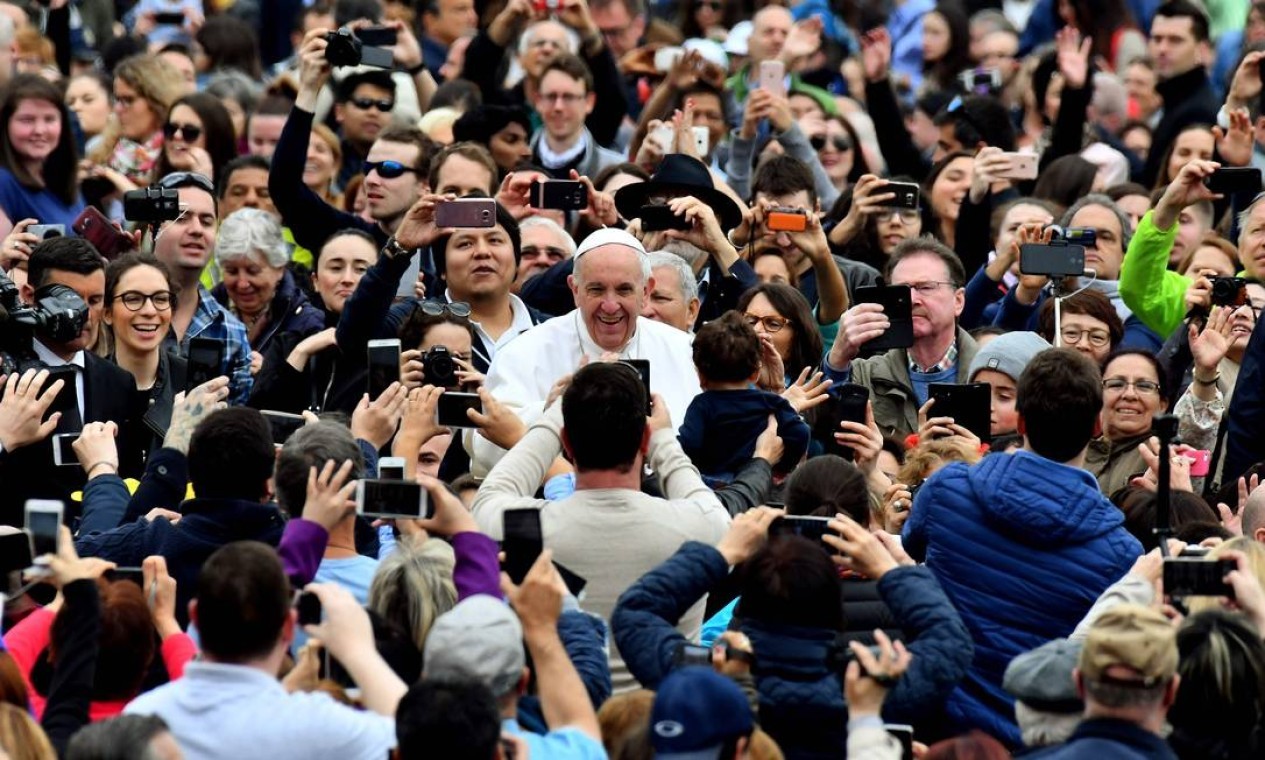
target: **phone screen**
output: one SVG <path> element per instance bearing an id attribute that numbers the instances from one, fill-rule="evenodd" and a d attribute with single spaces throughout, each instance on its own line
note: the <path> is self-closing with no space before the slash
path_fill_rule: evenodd
<path id="1" fill-rule="evenodd" d="M 834 553 L 834 549 L 822 541 L 822 537 L 830 532 L 828 525 L 831 518 L 812 516 L 793 516 L 787 515 L 774 519 L 769 528 L 769 538 L 791 535 L 802 537 L 821 547 L 825 552 Z"/>
<path id="2" fill-rule="evenodd" d="M 215 339 L 205 338 L 191 338 L 187 358 L 186 385 L 186 392 L 221 375 L 223 358 L 225 351 L 223 342 Z"/>
<path id="3" fill-rule="evenodd" d="M 106 571 L 104 575 L 107 580 L 112 583 L 125 581 L 130 582 L 144 589 L 144 578 L 143 569 L 139 567 L 118 567 Z"/>
<path id="4" fill-rule="evenodd" d="M 991 440 L 991 386 L 987 383 L 958 384 L 930 384 L 928 388 L 930 397 L 936 400 L 929 413 L 931 417 L 953 417 L 956 424 L 963 426 L 986 443 Z"/>
<path id="5" fill-rule="evenodd" d="M 620 361 L 621 363 L 631 367 L 639 373 L 647 399 L 647 415 L 652 413 L 652 404 L 650 380 L 650 364 L 649 360 L 639 359 L 625 359 Z"/>
<path id="6" fill-rule="evenodd" d="M 54 412 L 61 412 L 64 417 L 77 414 L 78 410 L 78 403 L 76 383 L 76 371 L 74 367 L 68 366 L 48 367 L 49 375 L 41 389 L 41 393 L 48 390 L 58 379 L 63 380 L 63 385 L 43 418 L 47 420 Z M 64 421 L 60 424 L 65 425 Z"/>
<path id="7" fill-rule="evenodd" d="M 473 428 L 478 426 L 467 416 L 467 410 L 472 409 L 482 413 L 482 402 L 478 394 L 468 393 L 446 392 L 439 396 L 437 407 L 437 421 L 439 425 L 444 427 Z"/>
<path id="8" fill-rule="evenodd" d="M 391 384 L 398 381 L 400 376 L 400 340 L 390 340 L 381 342 L 372 341 L 368 348 L 368 391 L 371 400 L 377 399 Z"/>
<path id="9" fill-rule="evenodd" d="M 431 517 L 425 492 L 420 484 L 408 481 L 365 479 L 358 482 L 357 489 L 357 509 L 360 514 L 371 517 L 396 517 L 410 519 L 427 518 Z"/>
<path id="10" fill-rule="evenodd" d="M 866 420 L 866 412 L 869 399 L 869 389 L 865 386 L 849 383 L 842 386 L 833 402 L 835 410 L 832 427 L 825 432 L 829 435 L 825 439 L 827 453 L 837 455 L 849 461 L 853 460 L 854 452 L 852 448 L 838 443 L 834 437 L 834 433 L 841 432 L 840 423 L 847 421 L 864 424 Z"/>
<path id="11" fill-rule="evenodd" d="M 37 557 L 47 554 L 56 553 L 58 532 L 62 519 L 62 506 L 58 502 L 56 510 L 39 508 L 28 503 L 25 518 L 25 526 L 31 537 L 33 555 Z"/>
<path id="12" fill-rule="evenodd" d="M 505 553 L 505 569 L 513 582 L 517 584 L 521 583 L 543 550 L 543 539 L 539 509 L 512 509 L 503 512 L 503 536 L 502 547 Z"/>
<path id="13" fill-rule="evenodd" d="M 865 343 L 864 350 L 869 353 L 886 351 L 895 348 L 907 348 L 913 345 L 912 300 L 912 292 L 910 287 L 905 285 L 859 287 L 855 289 L 855 299 L 857 303 L 879 303 L 891 324 L 885 333 Z"/>
<path id="14" fill-rule="evenodd" d="M 302 416 L 289 413 L 266 410 L 260 410 L 262 414 L 268 422 L 271 430 L 273 443 L 278 446 L 284 445 L 291 435 L 304 426 L 306 422 Z"/>

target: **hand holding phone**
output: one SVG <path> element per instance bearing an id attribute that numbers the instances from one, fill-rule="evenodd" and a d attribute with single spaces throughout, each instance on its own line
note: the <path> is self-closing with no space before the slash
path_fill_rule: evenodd
<path id="1" fill-rule="evenodd" d="M 868 353 L 882 352 L 895 348 L 907 348 L 913 345 L 912 289 L 907 285 L 858 287 L 854 290 L 856 304 L 875 303 L 881 305 L 890 325 L 882 335 L 865 342 L 861 348 Z"/>

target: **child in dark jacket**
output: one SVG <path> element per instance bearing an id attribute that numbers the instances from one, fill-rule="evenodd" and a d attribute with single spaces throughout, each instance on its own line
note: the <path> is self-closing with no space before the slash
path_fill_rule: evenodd
<path id="1" fill-rule="evenodd" d="M 783 397 L 753 387 L 761 366 L 761 346 L 758 336 L 738 313 L 732 311 L 704 325 L 698 332 L 693 343 L 693 357 L 703 391 L 691 403 L 679 431 L 679 440 L 683 449 L 706 479 L 713 484 L 729 482 L 737 470 L 753 457 L 756 439 L 768 428 L 770 414 L 776 419 L 778 434 L 783 440 L 784 453 L 778 472 L 789 472 L 800 460 L 808 447 L 810 428 Z"/>

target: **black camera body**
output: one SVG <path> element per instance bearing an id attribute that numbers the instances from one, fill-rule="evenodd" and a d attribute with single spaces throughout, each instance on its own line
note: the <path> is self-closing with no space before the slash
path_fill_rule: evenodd
<path id="1" fill-rule="evenodd" d="M 325 34 L 327 45 L 325 53 L 326 60 L 334 67 L 353 67 L 361 65 L 387 69 L 392 68 L 394 63 L 391 51 L 381 48 L 366 45 L 349 30 L 342 29 Z"/>
<path id="2" fill-rule="evenodd" d="M 422 356 L 423 374 L 423 383 L 437 387 L 448 388 L 454 388 L 460 385 L 457 373 L 459 368 L 451 352 L 445 346 L 433 346 Z"/>
<path id="3" fill-rule="evenodd" d="M 1211 285 L 1210 300 L 1211 305 L 1235 307 L 1245 305 L 1248 301 L 1245 278 L 1229 276 L 1209 277 Z"/>
<path id="4" fill-rule="evenodd" d="M 50 341 L 66 344 L 79 336 L 88 318 L 88 306 L 77 292 L 65 285 L 51 284 L 39 288 L 34 295 L 35 306 L 28 306 L 20 301 L 18 288 L 4 272 L 0 270 L 0 323 L 8 322 L 14 325 L 0 330 L 0 375 L 43 365 L 36 356 L 32 344 L 32 331 L 37 330 Z"/>
<path id="5" fill-rule="evenodd" d="M 177 219 L 180 215 L 178 191 L 157 186 L 151 186 L 146 188 L 130 191 L 124 194 L 124 217 L 129 221 L 155 225 L 163 222 Z"/>

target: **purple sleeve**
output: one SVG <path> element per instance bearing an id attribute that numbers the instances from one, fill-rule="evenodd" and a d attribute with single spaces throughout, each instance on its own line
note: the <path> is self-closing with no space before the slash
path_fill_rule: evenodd
<path id="1" fill-rule="evenodd" d="M 497 556 L 498 550 L 497 543 L 484 534 L 477 532 L 462 532 L 453 536 L 451 542 L 455 555 L 454 579 L 459 601 L 478 594 L 490 595 L 498 599 L 502 597 L 500 586 L 500 570 Z"/>
<path id="2" fill-rule="evenodd" d="M 287 522 L 277 549 L 280 556 L 286 573 L 296 588 L 304 586 L 314 578 L 324 553 L 329 536 L 328 532 L 318 523 L 300 518 L 293 518 Z"/>

